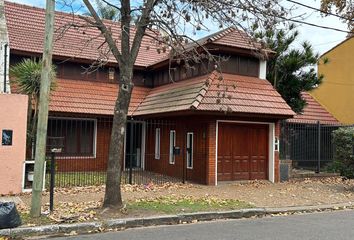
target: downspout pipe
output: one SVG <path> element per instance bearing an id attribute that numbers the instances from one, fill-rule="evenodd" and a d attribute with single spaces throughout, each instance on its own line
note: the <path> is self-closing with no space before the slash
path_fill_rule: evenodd
<path id="1" fill-rule="evenodd" d="M 5 43 L 4 48 L 4 86 L 3 88 L 5 94 L 7 91 L 7 55 L 8 43 Z"/>

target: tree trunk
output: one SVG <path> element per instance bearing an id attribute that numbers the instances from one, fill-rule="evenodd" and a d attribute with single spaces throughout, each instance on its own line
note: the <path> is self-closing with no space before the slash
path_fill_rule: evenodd
<path id="1" fill-rule="evenodd" d="M 115 105 L 112 130 L 109 151 L 109 156 L 107 168 L 107 174 L 105 195 L 104 200 L 103 207 L 114 208 L 120 208 L 123 206 L 122 201 L 120 184 L 121 180 L 122 165 L 124 157 L 124 140 L 126 131 L 126 127 L 128 111 L 131 95 L 133 89 L 132 76 L 132 69 L 126 66 L 122 66 L 120 70 L 120 80 L 118 96 Z"/>
<path id="2" fill-rule="evenodd" d="M 27 124 L 26 147 L 27 149 L 31 148 L 32 150 L 32 135 L 31 137 L 32 131 L 32 113 L 33 115 L 32 106 L 32 98 L 29 94 L 28 99 L 27 114 L 28 112 L 27 119 Z"/>
<path id="3" fill-rule="evenodd" d="M 104 36 L 107 43 L 112 53 L 119 65 L 120 75 L 118 96 L 115 104 L 112 129 L 107 168 L 106 190 L 103 207 L 118 208 L 122 207 L 121 189 L 120 188 L 122 165 L 124 157 L 124 139 L 126 131 L 127 115 L 132 92 L 134 86 L 132 81 L 133 71 L 133 67 L 137 57 L 145 30 L 149 22 L 150 14 L 156 1 L 152 0 L 147 0 L 140 19 L 135 27 L 136 29 L 132 46 L 130 43 L 131 4 L 131 0 L 120 0 L 121 5 L 120 9 L 121 15 L 121 45 L 119 51 L 116 40 L 113 39 L 111 31 L 108 29 L 100 18 L 89 0 L 82 0 L 91 14 L 95 22 L 87 18 L 83 18 L 90 24 L 94 24 L 101 32 Z"/>
<path id="4" fill-rule="evenodd" d="M 34 104 L 35 106 L 34 111 L 31 111 L 32 118 L 31 131 L 30 135 L 32 150 L 32 159 L 34 159 L 35 155 L 36 137 L 37 126 L 38 114 L 38 101 L 39 97 L 34 99 Z"/>

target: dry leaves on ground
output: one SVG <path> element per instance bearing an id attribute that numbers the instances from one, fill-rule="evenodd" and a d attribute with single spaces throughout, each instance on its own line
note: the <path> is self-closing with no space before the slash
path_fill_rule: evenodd
<path id="1" fill-rule="evenodd" d="M 48 217 L 54 221 L 58 223 L 62 223 L 64 222 L 68 223 L 73 222 L 83 222 L 93 220 L 97 220 L 97 209 L 98 209 L 102 206 L 102 202 L 100 201 L 90 201 L 86 202 L 77 203 L 71 202 L 60 202 L 59 204 L 52 213 L 50 213 Z M 48 212 L 48 206 L 45 207 L 45 212 Z"/>
<path id="2" fill-rule="evenodd" d="M 142 185 L 135 184 L 129 185 L 131 184 L 125 184 L 121 185 L 121 188 L 122 192 L 147 192 L 151 191 L 154 192 L 166 189 L 167 190 L 187 189 L 192 187 L 196 189 L 196 185 L 191 184 L 175 183 L 171 183 L 155 184 L 151 181 L 150 183 Z M 55 194 L 67 195 L 71 195 L 83 193 L 102 193 L 106 190 L 104 185 L 99 185 L 101 186 L 82 186 L 66 188 L 55 188 Z M 43 195 L 49 195 L 49 191 L 45 191 Z"/>
<path id="3" fill-rule="evenodd" d="M 241 185 L 246 185 L 250 187 L 258 188 L 272 184 L 271 182 L 262 180 L 251 180 L 253 181 L 248 181 L 244 183 L 238 183 Z"/>
<path id="4" fill-rule="evenodd" d="M 288 182 L 272 184 L 266 181 L 252 181 L 239 183 L 221 184 L 216 187 L 177 183 L 173 183 L 157 184 L 151 183 L 143 185 L 122 185 L 121 188 L 124 195 L 124 199 L 131 202 L 156 201 L 168 202 L 188 201 L 192 203 L 198 199 L 207 204 L 222 204 L 223 199 L 239 199 L 257 206 L 288 206 L 307 205 L 326 204 L 344 202 L 354 202 L 354 180 L 346 180 L 339 177 L 329 178 L 294 180 Z M 61 188 L 56 189 L 55 198 L 56 200 L 54 213 L 48 214 L 49 218 L 56 222 L 76 222 L 91 221 L 101 217 L 101 212 L 102 199 L 105 188 L 104 186 L 91 186 L 89 187 L 83 187 Z M 18 208 L 20 212 L 28 211 L 26 207 L 19 205 Z M 45 205 L 44 210 L 49 213 L 48 209 L 49 205 Z"/>
<path id="5" fill-rule="evenodd" d="M 142 185 L 130 185 L 128 184 L 124 185 L 123 184 L 121 188 L 123 192 L 145 192 L 152 191 L 154 192 L 162 190 L 173 190 L 182 189 L 195 188 L 196 186 L 197 185 L 178 183 L 171 183 L 155 184 L 151 182 L 150 183 Z"/>

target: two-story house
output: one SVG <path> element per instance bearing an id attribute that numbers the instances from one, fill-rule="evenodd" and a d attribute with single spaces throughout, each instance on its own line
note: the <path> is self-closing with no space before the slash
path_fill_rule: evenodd
<path id="1" fill-rule="evenodd" d="M 257 56 L 255 47 L 244 33 L 233 28 L 229 28 L 199 40 L 199 44 L 213 50 L 213 54 L 227 57 L 227 61 L 221 63 L 222 81 L 218 72 L 196 63 L 192 69 L 186 69 L 177 64 L 171 71 L 167 53 L 159 52 L 153 40 L 145 35 L 134 69 L 134 88 L 128 115 L 136 122 L 127 128 L 134 128 L 134 135 L 126 135 L 126 153 L 135 153 L 134 167 L 170 176 L 179 177 L 182 172 L 188 180 L 215 186 L 220 181 L 267 179 L 272 182 L 279 180 L 279 155 L 278 151 L 279 121 L 291 117 L 295 114 L 266 79 L 266 61 Z M 48 130 L 48 136 L 63 138 L 64 148 L 58 163 L 58 171 L 105 171 L 107 160 L 114 103 L 118 92 L 118 65 L 111 55 L 107 60 L 107 64 L 90 73 L 84 70 L 99 56 L 103 39 L 95 28 L 83 29 L 72 27 L 62 33 L 63 26 L 73 20 L 80 21 L 78 17 L 57 11 L 55 20 L 56 40 L 54 45 L 53 60 L 57 68 L 57 87 L 51 94 Z M 9 41 L 10 57 L 10 67 L 25 58 L 41 57 L 43 49 L 45 9 L 5 2 L 5 15 Z M 116 23 L 108 22 L 114 35 L 120 31 Z M 94 36 L 94 41 L 86 41 Z M 175 150 L 180 147 L 180 154 Z"/>

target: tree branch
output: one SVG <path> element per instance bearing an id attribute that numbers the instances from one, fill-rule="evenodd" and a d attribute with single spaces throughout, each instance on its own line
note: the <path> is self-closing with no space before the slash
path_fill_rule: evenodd
<path id="1" fill-rule="evenodd" d="M 102 21 L 95 10 L 91 4 L 89 0 L 83 0 L 84 3 L 95 21 L 95 25 L 97 25 L 97 27 L 101 32 L 105 38 L 105 39 L 111 50 L 113 55 L 117 61 L 120 66 L 123 62 L 123 60 L 122 55 L 118 48 L 117 49 L 116 43 L 112 36 L 112 33 L 108 30 L 106 26 Z M 79 16 L 83 19 L 89 23 L 94 23 L 89 17 Z"/>
<path id="2" fill-rule="evenodd" d="M 156 2 L 155 0 L 147 0 L 145 4 L 145 7 L 143 8 L 141 16 L 136 26 L 136 31 L 133 42 L 131 50 L 131 55 L 133 63 L 134 63 L 137 57 L 140 48 L 141 42 L 146 30 L 148 23 L 149 25 L 151 13 L 153 9 Z"/>
<path id="3" fill-rule="evenodd" d="M 122 60 L 122 64 L 126 65 L 130 67 L 134 63 L 131 63 L 130 48 L 130 24 L 131 20 L 130 9 L 130 0 L 121 0 L 121 37 L 122 39 L 121 44 Z"/>

